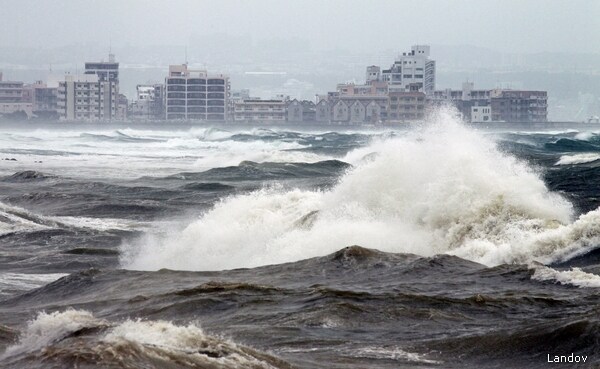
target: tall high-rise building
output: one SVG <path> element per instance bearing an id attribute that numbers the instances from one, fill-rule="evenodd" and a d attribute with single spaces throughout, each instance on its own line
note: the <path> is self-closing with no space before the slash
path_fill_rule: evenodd
<path id="1" fill-rule="evenodd" d="M 169 74 L 165 81 L 166 93 L 165 105 L 166 113 L 165 115 L 166 119 L 186 119 L 209 120 L 223 121 L 227 120 L 227 111 L 230 87 L 229 82 L 229 77 L 221 74 L 210 75 L 204 70 L 197 70 L 189 69 L 186 63 L 181 65 L 171 65 L 169 68 Z"/>
<path id="2" fill-rule="evenodd" d="M 430 46 L 426 45 L 416 45 L 412 47 L 410 52 L 404 53 L 398 57 L 392 66 L 388 69 L 382 71 L 382 79 L 388 83 L 389 90 L 401 92 L 414 90 L 415 86 L 419 86 L 427 94 L 432 93 L 435 89 L 435 84 L 436 80 L 435 75 L 436 72 L 435 61 L 430 59 Z"/>

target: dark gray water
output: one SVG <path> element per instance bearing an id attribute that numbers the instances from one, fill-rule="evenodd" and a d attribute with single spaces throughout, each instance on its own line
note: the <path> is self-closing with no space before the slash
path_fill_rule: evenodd
<path id="1" fill-rule="evenodd" d="M 83 128 L 53 129 L 0 128 L 0 353 L 0 366 L 10 368 L 189 368 L 270 368 L 413 368 L 521 368 L 572 367 L 576 364 L 548 364 L 548 355 L 576 355 L 588 357 L 578 367 L 599 367 L 600 213 L 596 213 L 600 199 L 600 136 L 588 130 L 476 132 L 446 117 L 432 126 L 413 130 L 329 132 L 315 130 L 202 128 L 164 130 Z"/>

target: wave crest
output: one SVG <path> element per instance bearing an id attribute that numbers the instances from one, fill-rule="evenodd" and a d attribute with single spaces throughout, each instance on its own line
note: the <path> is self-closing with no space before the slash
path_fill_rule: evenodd
<path id="1" fill-rule="evenodd" d="M 289 364 L 279 359 L 251 348 L 239 345 L 228 340 L 206 334 L 201 328 L 194 324 L 179 326 L 166 321 L 127 320 L 117 325 L 96 317 L 88 311 L 72 309 L 49 314 L 42 312 L 33 320 L 29 322 L 18 343 L 8 348 L 0 358 L 7 365 L 14 367 L 44 368 L 48 362 L 60 363 L 66 367 L 102 363 L 106 366 L 134 368 L 186 368 L 190 367 L 215 368 L 291 368 Z"/>

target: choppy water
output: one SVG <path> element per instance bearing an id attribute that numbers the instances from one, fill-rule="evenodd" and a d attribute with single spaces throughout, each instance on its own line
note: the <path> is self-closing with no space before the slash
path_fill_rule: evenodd
<path id="1" fill-rule="evenodd" d="M 600 130 L 485 132 L 465 127 L 445 113 L 429 124 L 409 130 L 327 132 L 316 130 L 216 128 L 114 129 L 88 126 L 36 129 L 0 127 L 0 366 L 11 368 L 195 368 L 357 368 L 548 367 L 547 355 L 587 355 L 583 368 L 600 365 L 600 210 Z"/>

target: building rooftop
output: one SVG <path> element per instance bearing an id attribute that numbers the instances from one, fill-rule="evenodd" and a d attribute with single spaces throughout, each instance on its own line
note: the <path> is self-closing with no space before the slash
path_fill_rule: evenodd
<path id="1" fill-rule="evenodd" d="M 284 100 L 268 99 L 270 100 L 256 99 L 244 99 L 246 100 L 242 100 L 242 102 L 255 103 L 281 103 L 285 102 Z"/>

